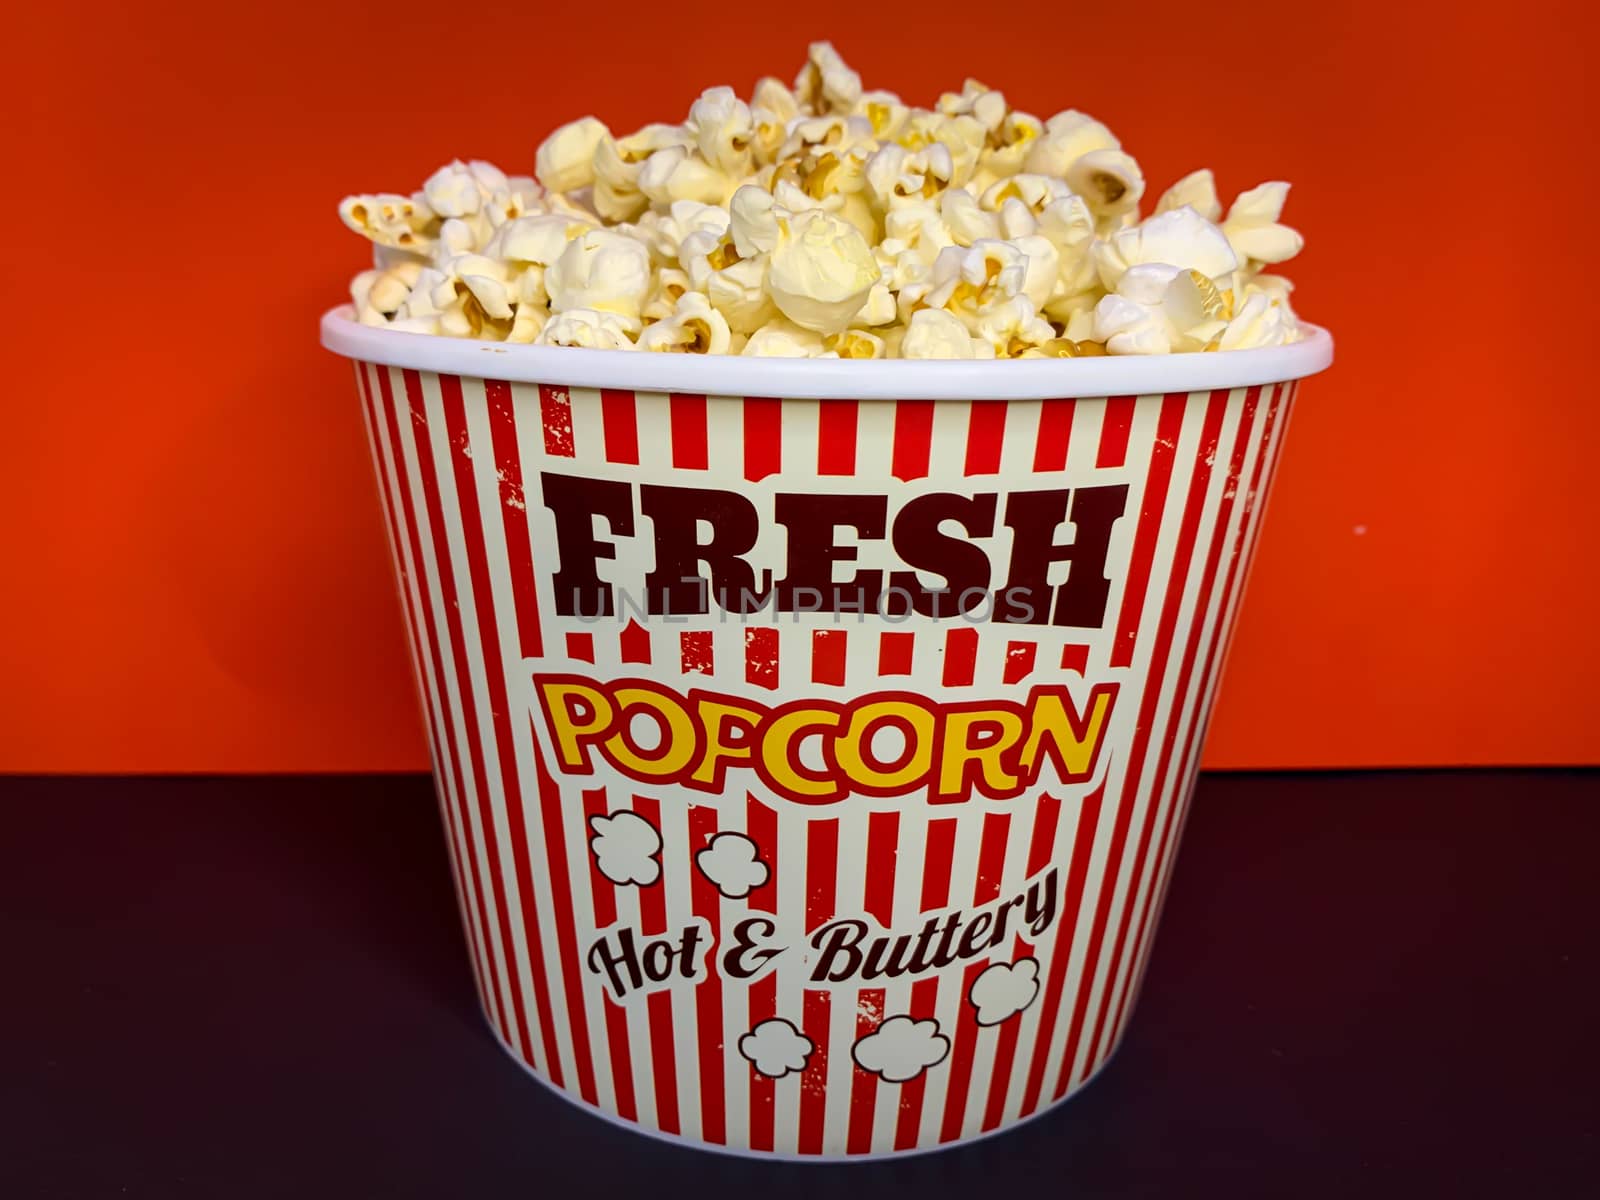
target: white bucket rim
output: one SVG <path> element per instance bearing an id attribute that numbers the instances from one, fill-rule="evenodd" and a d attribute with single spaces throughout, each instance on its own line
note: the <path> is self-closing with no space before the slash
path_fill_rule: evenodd
<path id="1" fill-rule="evenodd" d="M 1303 339 L 1283 346 L 1209 353 L 1004 361 L 848 360 L 661 354 L 498 343 L 379 328 L 360 324 L 347 303 L 325 312 L 320 323 L 322 346 L 341 356 L 373 364 L 467 377 L 584 388 L 726 396 L 808 399 L 1021 400 L 1186 393 L 1286 382 L 1319 373 L 1333 362 L 1333 338 L 1322 327 L 1302 324 Z"/>

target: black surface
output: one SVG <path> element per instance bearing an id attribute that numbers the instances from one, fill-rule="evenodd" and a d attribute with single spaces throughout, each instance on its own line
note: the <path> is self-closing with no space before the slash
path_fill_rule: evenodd
<path id="1" fill-rule="evenodd" d="M 1014 1133 L 953 1152 L 872 1165 L 757 1165 L 664 1145 L 614 1129 L 551 1096 L 504 1057 L 478 1017 L 428 781 L 413 776 L 202 780 L 0 780 L 0 1197 L 169 1197 L 796 1196 L 1592 1196 L 1600 1163 L 1596 845 L 1600 838 L 1600 775 L 1565 772 L 1211 776 L 1203 779 L 1141 1003 L 1118 1058 L 1081 1097 Z"/>

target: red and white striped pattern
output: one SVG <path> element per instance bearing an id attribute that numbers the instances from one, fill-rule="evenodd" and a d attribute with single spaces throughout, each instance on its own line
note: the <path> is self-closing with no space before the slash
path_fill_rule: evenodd
<path id="1" fill-rule="evenodd" d="M 800 1155 L 863 1155 L 927 1148 L 1005 1126 L 1069 1094 L 1105 1061 L 1124 1029 L 1171 871 L 1211 704 L 1292 402 L 1292 384 L 1188 395 L 1004 403 L 806 401 L 598 392 L 473 380 L 358 364 L 357 371 L 413 649 L 463 920 L 486 1013 L 503 1044 L 543 1078 L 596 1108 L 650 1129 L 735 1148 Z M 982 490 L 1127 482 L 1129 505 L 1112 538 L 1108 617 L 1102 631 L 958 622 L 751 618 L 616 624 L 556 618 L 550 588 L 551 536 L 534 480 L 546 471 L 762 491 Z M 1000 699 L 1038 681 L 1119 679 L 1099 780 L 1090 787 L 1038 789 L 1014 801 L 930 806 L 922 796 L 806 808 L 747 791 L 735 771 L 723 796 L 642 787 L 613 776 L 552 777 L 533 731 L 531 678 L 537 665 L 609 678 L 632 674 L 779 701 L 809 694 L 843 699 L 877 687 Z M 766 912 L 793 944 L 834 915 L 867 914 L 886 929 L 915 930 L 921 913 L 1008 898 L 1052 864 L 1059 872 L 1061 914 L 1036 945 L 1017 935 L 988 959 L 857 990 L 811 988 L 798 949 L 749 985 L 723 978 L 718 955 L 735 921 Z M 582 961 L 597 932 L 621 923 L 647 935 L 679 930 L 698 916 L 712 929 L 707 978 L 615 1001 Z M 952 1050 L 911 1082 L 889 1083 L 854 1064 L 851 1045 L 897 1013 L 936 1019 Z M 661 831 L 663 875 L 650 887 L 613 885 L 589 855 L 587 818 L 629 809 Z M 966 994 L 985 964 L 1027 956 L 1040 960 L 1040 996 L 1021 1013 L 993 1027 L 978 1027 Z M 744 899 L 726 899 L 692 865 L 693 852 L 730 830 L 754 839 L 772 875 Z M 735 1050 L 743 1033 L 773 1016 L 786 1018 L 815 1043 L 805 1070 L 769 1080 Z M 636 552 L 618 542 L 620 579 Z"/>

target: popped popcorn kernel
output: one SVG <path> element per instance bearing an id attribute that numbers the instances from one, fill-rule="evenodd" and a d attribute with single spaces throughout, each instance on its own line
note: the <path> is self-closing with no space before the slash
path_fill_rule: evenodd
<path id="1" fill-rule="evenodd" d="M 1243 191 L 1224 209 L 1212 171 L 1197 169 L 1158 191 L 1151 208 L 1143 169 L 1102 121 L 1069 107 L 1044 120 L 1012 107 L 1003 91 L 971 78 L 921 108 L 888 91 L 867 89 L 832 44 L 812 43 L 792 86 L 768 74 L 745 97 L 726 85 L 704 89 L 678 121 L 657 121 L 619 136 L 594 115 L 567 122 L 537 144 L 529 174 L 509 174 L 482 160 L 453 160 L 432 173 L 415 192 L 359 192 L 339 201 L 339 220 L 370 243 L 372 263 L 350 283 L 355 320 L 376 328 L 517 344 L 761 357 L 1024 359 L 1231 351 L 1284 344 L 1301 338 L 1288 279 L 1267 272 L 1300 252 L 1304 238 L 1281 220 L 1290 185 L 1273 180 Z"/>
<path id="2" fill-rule="evenodd" d="M 623 321 L 614 314 L 588 309 L 574 309 L 555 315 L 545 324 L 535 339 L 535 344 L 555 346 L 582 347 L 596 349 L 634 350 L 635 346 Z"/>
<path id="3" fill-rule="evenodd" d="M 644 351 L 704 354 L 728 354 L 730 330 L 722 314 L 712 307 L 704 294 L 688 292 L 681 295 L 671 315 L 646 327 L 636 342 L 637 349 Z"/>
<path id="4" fill-rule="evenodd" d="M 596 118 L 585 117 L 560 127 L 539 146 L 536 153 L 535 174 L 541 185 L 551 192 L 567 192 L 593 184 L 595 177 L 594 159 L 596 150 L 602 140 L 610 137 L 610 130 Z"/>
<path id="5" fill-rule="evenodd" d="M 867 243 L 855 226 L 820 209 L 800 213 L 787 222 L 781 222 L 780 241 L 772 253 L 767 282 L 777 307 L 795 324 L 826 334 L 843 329 L 864 304 L 872 287 L 882 276 Z"/>

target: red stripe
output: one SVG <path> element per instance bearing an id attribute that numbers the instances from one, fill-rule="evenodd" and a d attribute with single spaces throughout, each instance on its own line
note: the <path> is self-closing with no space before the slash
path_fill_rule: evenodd
<path id="1" fill-rule="evenodd" d="M 895 863 L 899 832 L 899 814 L 894 811 L 869 813 L 863 905 L 866 913 L 886 929 L 892 926 Z M 847 1143 L 848 1154 L 863 1154 L 871 1150 L 879 1076 L 856 1067 L 852 1070 Z M 856 1040 L 868 1036 L 885 1016 L 886 993 L 882 987 L 859 990 L 857 1004 Z"/>
<path id="2" fill-rule="evenodd" d="M 1085 674 L 1087 666 L 1089 648 L 1085 645 L 1069 645 L 1063 647 L 1061 652 L 1060 665 L 1063 670 L 1075 672 L 1081 676 Z"/>
<path id="3" fill-rule="evenodd" d="M 591 663 L 595 661 L 593 635 L 587 632 L 570 632 L 565 635 L 567 658 Z"/>
<path id="4" fill-rule="evenodd" d="M 1031 674 L 1034 668 L 1037 650 L 1036 642 L 1008 642 L 1003 680 L 1006 685 L 1014 684 Z"/>
<path id="5" fill-rule="evenodd" d="M 855 473 L 858 405 L 854 400 L 819 400 L 817 471 L 822 475 L 851 475 Z"/>
<path id="6" fill-rule="evenodd" d="M 629 1031 L 626 1010 L 602 990 L 602 999 L 611 1064 L 611 1071 L 618 1115 L 628 1120 L 637 1120 Z M 598 864 L 592 855 L 586 855 L 589 865 L 595 927 L 603 929 L 616 922 L 618 916 L 613 886 L 598 869 Z M 583 792 L 585 825 L 590 817 L 607 815 L 608 808 L 605 789 L 591 789 Z"/>
<path id="7" fill-rule="evenodd" d="M 915 637 L 914 633 L 894 631 L 880 633 L 878 670 L 880 675 L 909 675 L 912 671 Z"/>
<path id="8" fill-rule="evenodd" d="M 701 395 L 675 393 L 670 396 L 669 407 L 673 467 L 681 469 L 707 470 L 708 462 L 706 397 Z"/>
<path id="9" fill-rule="evenodd" d="M 974 1053 L 979 1031 L 972 1005 L 966 1000 L 976 979 L 990 964 L 992 955 L 970 962 L 963 973 L 961 1003 L 955 1031 L 946 1031 L 953 1039 L 949 1076 L 940 1140 L 948 1142 L 961 1136 L 974 1064 Z M 1002 881 L 1005 853 L 1009 834 L 1010 814 L 1003 812 L 989 812 L 984 815 L 973 901 L 974 905 L 988 904 L 998 898 Z"/>
<path id="10" fill-rule="evenodd" d="M 560 1068 L 541 933 L 542 924 L 534 891 L 522 787 L 519 775 L 500 630 L 508 620 L 519 635 L 515 640 L 519 657 L 541 653 L 538 614 L 514 426 L 510 386 L 502 383 L 486 383 L 485 399 L 491 422 L 491 444 L 500 491 L 503 527 L 513 584 L 513 612 L 497 613 L 489 572 L 484 515 L 480 510 L 474 459 L 465 452 L 471 444 L 460 378 L 442 374 L 439 378 L 461 525 L 467 553 L 474 607 L 518 895 L 534 993 L 552 1079 L 560 1085 Z M 569 1007 L 577 1005 L 569 1014 L 580 1093 L 591 1104 L 597 1099 L 582 994 L 565 852 L 559 824 L 552 829 L 547 812 L 545 821 L 552 890 L 552 901 Z"/>
<path id="11" fill-rule="evenodd" d="M 420 380 L 417 372 L 408 370 L 403 373 L 422 488 L 429 521 L 447 627 L 452 646 L 456 682 L 479 811 L 479 818 L 488 866 L 487 871 L 502 947 L 510 962 L 512 940 L 489 797 L 477 713 L 467 661 L 454 571 L 448 557 L 448 540 L 445 527 Z M 516 1043 L 530 1063 L 534 1062 L 519 981 L 512 971 L 507 981 L 513 1002 Z M 559 1059 L 552 1059 L 546 1064 L 553 1080 L 558 1079 Z M 491 978 L 499 974 L 494 956 L 490 956 Z"/>
<path id="12" fill-rule="evenodd" d="M 1074 414 L 1074 402 L 1069 399 L 1051 399 L 1042 402 L 1033 465 L 1034 472 L 1059 471 L 1065 469 Z"/>
<path id="13" fill-rule="evenodd" d="M 1188 727 L 1178 764 L 1186 762 L 1196 731 L 1206 715 L 1201 710 L 1203 690 L 1186 706 L 1185 701 L 1194 678 L 1194 668 L 1204 636 L 1223 548 L 1231 528 L 1234 499 L 1251 439 L 1260 388 L 1247 389 L 1217 512 L 1215 528 L 1205 562 L 1195 610 L 1181 660 L 1169 718 L 1151 794 L 1153 801 L 1164 801 L 1180 726 Z M 1129 972 L 1136 970 L 1155 891 L 1154 883 L 1166 858 L 1168 841 L 1184 784 L 1181 773 L 1174 781 L 1173 801 L 1167 803 L 1152 868 L 1152 887 L 1146 892 L 1133 938 Z M 1131 987 L 1122 991 L 1109 1029 L 1118 1030 Z M 1222 609 L 1213 628 L 1212 643 L 1227 614 Z M 1124 935 L 1132 916 L 1132 903 L 1123 916 Z"/>
<path id="14" fill-rule="evenodd" d="M 1240 524 L 1224 585 L 1223 600 L 1202 671 L 1198 702 L 1200 707 L 1197 720 L 1191 728 L 1180 763 L 1186 764 L 1182 778 L 1190 782 L 1182 788 L 1170 849 L 1157 872 L 1159 894 L 1148 912 L 1158 922 L 1170 880 L 1172 859 L 1181 840 L 1192 794 L 1194 762 L 1203 746 L 1206 726 L 1215 700 L 1214 690 L 1227 656 L 1239 596 L 1237 588 L 1249 571 L 1250 533 L 1260 525 L 1251 519 L 1261 506 L 1260 480 L 1270 449 L 1274 460 L 1268 468 L 1269 483 L 1277 462 L 1277 449 L 1281 449 L 1282 437 L 1275 449 L 1271 442 L 1282 398 L 1286 416 L 1292 392 L 1286 397 L 1284 393 L 1295 385 L 1277 388 L 1269 405 L 1250 485 L 1245 495 Z M 1141 976 L 1145 966 L 1142 941 L 1136 941 L 1134 954 Z M 1141 928 L 1141 940 L 1155 927 L 1153 922 Z M 1129 991 L 1137 992 L 1137 980 Z"/>
<path id="15" fill-rule="evenodd" d="M 837 686 L 845 684 L 846 672 L 847 631 L 840 629 L 828 630 L 824 629 L 813 631 L 812 674 L 813 682 Z"/>
<path id="16" fill-rule="evenodd" d="M 543 653 L 541 620 L 532 555 L 532 546 L 520 452 L 516 430 L 513 394 L 509 384 L 489 380 L 484 384 L 499 495 L 501 516 L 506 545 L 507 564 L 513 591 L 518 644 L 524 657 L 540 657 Z M 453 395 L 456 406 L 461 404 L 460 382 L 452 376 L 441 376 L 441 390 L 450 381 L 447 400 Z M 464 465 L 457 463 L 457 475 L 460 479 Z M 459 436 L 466 437 L 464 422 Z"/>
<path id="17" fill-rule="evenodd" d="M 402 478 L 396 493 L 396 475 L 404 471 L 403 465 L 394 470 L 384 453 L 382 428 L 395 428 L 387 368 L 369 368 L 381 373 L 386 406 L 380 419 L 366 364 L 356 363 L 356 372 L 368 414 L 369 436 L 380 479 L 380 493 L 414 655 L 414 663 L 424 713 L 429 725 L 440 810 L 450 842 L 452 875 L 473 970 L 480 994 L 485 996 L 495 1023 L 500 1024 L 498 996 L 489 996 L 485 951 L 472 919 L 477 872 L 468 873 L 473 857 L 461 837 L 455 813 L 460 791 L 459 766 L 455 764 L 453 733 L 444 741 L 449 722 L 440 716 L 445 711 L 444 686 L 437 649 L 432 643 L 432 616 L 426 613 L 428 637 L 424 640 L 423 621 L 417 611 L 425 602 L 414 602 L 409 582 L 415 581 L 419 596 L 426 594 L 426 580 L 412 574 L 421 572 L 420 555 L 411 559 L 415 565 L 408 571 L 405 546 L 416 546 L 416 535 L 410 523 L 410 511 L 396 511 L 394 497 L 402 495 L 409 510 L 409 484 Z M 455 765 L 455 791 L 450 790 L 451 765 Z M 389 447 L 392 455 L 398 456 L 401 450 L 396 442 Z M 427 663 L 434 664 L 430 686 Z M 450 748 L 449 763 L 445 761 L 447 744 Z M 481 912 L 481 892 L 476 899 Z"/>
<path id="18" fill-rule="evenodd" d="M 658 1124 L 663 1132 L 679 1133 L 681 1129 L 678 1095 L 672 1000 L 670 991 L 660 990 L 650 993 L 645 999 L 649 1031 L 652 1072 Z M 659 877 L 653 885 L 639 888 L 640 931 L 648 938 L 667 933 L 666 905 L 664 888 Z M 632 798 L 632 810 L 659 831 L 661 827 L 660 801 L 635 794 Z"/>
<path id="19" fill-rule="evenodd" d="M 639 461 L 637 420 L 635 395 L 632 391 L 607 389 L 601 392 L 601 411 L 606 460 L 612 463 L 636 465 Z"/>
<path id="20" fill-rule="evenodd" d="M 750 893 L 747 904 L 751 911 L 776 914 L 778 903 L 777 887 L 779 869 L 777 813 L 747 793 L 747 836 L 765 851 L 769 873 L 766 881 Z M 773 1150 L 775 1134 L 775 1081 L 751 1069 L 750 1093 L 750 1138 L 752 1149 Z M 776 1015 L 776 971 L 772 970 L 754 982 L 748 990 L 750 1028 Z"/>
<path id="21" fill-rule="evenodd" d="M 886 928 L 891 926 L 900 814 L 893 810 L 869 813 L 867 864 L 868 874 L 865 883 L 864 910 Z"/>
<path id="22" fill-rule="evenodd" d="M 926 477 L 929 472 L 934 405 L 932 401 L 901 401 L 896 404 L 891 467 L 894 476 L 904 481 Z"/>
<path id="23" fill-rule="evenodd" d="M 964 470 L 966 476 L 992 474 L 999 472 L 1007 414 L 1007 404 L 1003 401 L 980 401 L 970 403 Z"/>
<path id="24" fill-rule="evenodd" d="M 713 673 L 713 639 L 711 630 L 697 630 L 680 632 L 680 658 L 681 670 L 683 674 L 696 673 L 709 675 Z"/>
<path id="25" fill-rule="evenodd" d="M 744 453 L 745 475 L 748 480 L 757 481 L 781 471 L 781 402 L 774 399 L 746 399 L 743 406 L 744 422 Z"/>
<path id="26" fill-rule="evenodd" d="M 993 1068 L 981 1130 L 987 1131 L 997 1128 L 1003 1116 L 1006 1097 L 1010 1090 L 1022 1020 L 1007 1020 L 1000 1028 L 995 1050 Z M 1025 877 L 1031 879 L 1047 867 L 1052 853 L 1061 809 L 1060 800 L 1042 793 L 1037 800 Z M 1032 953 L 1033 947 L 1020 935 L 1015 938 L 1012 958 L 1014 962 Z M 1042 979 L 1039 985 L 1042 991 L 1045 983 Z"/>
<path id="27" fill-rule="evenodd" d="M 949 630 L 946 635 L 943 671 L 943 683 L 946 687 L 969 686 L 974 680 L 978 638 L 976 627 L 963 625 Z"/>
<path id="28" fill-rule="evenodd" d="M 1104 469 L 1124 466 L 1136 403 L 1135 398 L 1129 395 L 1107 398 L 1104 405 L 1101 434 L 1097 452 L 1096 467 Z"/>
<path id="29" fill-rule="evenodd" d="M 634 619 L 630 618 L 629 623 L 619 634 L 619 656 L 621 661 L 627 663 L 650 663 L 652 658 L 650 633 Z"/>
<path id="30" fill-rule="evenodd" d="M 828 991 L 807 989 L 803 994 L 803 1028 L 815 1047 L 800 1080 L 800 1105 L 797 1149 L 800 1154 L 821 1154 L 823 1146 L 830 1040 L 831 998 Z M 805 931 L 808 935 L 835 916 L 839 825 L 838 819 L 813 819 L 807 827 Z"/>
<path id="31" fill-rule="evenodd" d="M 541 423 L 546 455 L 569 458 L 574 456 L 574 435 L 572 419 L 570 393 L 566 387 L 539 384 Z"/>
<path id="32" fill-rule="evenodd" d="M 1043 995 L 1040 999 L 1040 1019 L 1019 1117 L 1029 1115 L 1037 1109 L 1061 1003 L 1066 970 L 1073 951 L 1086 882 L 1086 877 L 1105 789 L 1103 783 L 1082 800 L 1072 846 L 1072 853 Z"/>
<path id="33" fill-rule="evenodd" d="M 513 392 L 508 384 L 487 382 L 485 392 L 507 558 L 521 658 L 536 658 L 543 654 L 543 639 Z M 576 935 L 573 894 L 559 793 L 535 744 L 533 749 L 552 908 L 580 1096 L 597 1098 L 590 1034 L 584 1001 L 583 970 Z M 517 781 L 511 716 L 500 657 L 496 657 L 490 670 L 496 683 L 496 727 L 503 760 L 509 755 L 512 766 L 503 772 L 508 823 L 518 872 L 520 894 L 529 899 L 523 910 L 528 933 L 535 997 L 548 1055 L 556 1062 L 555 1022 L 550 1006 L 550 985 L 546 977 L 538 910 L 535 906 L 523 789 Z M 456 404 L 460 402 L 459 382 L 452 380 Z M 481 552 L 481 536 L 474 545 Z"/>
<path id="34" fill-rule="evenodd" d="M 1127 667 L 1132 660 L 1140 617 L 1144 610 L 1153 556 L 1169 487 L 1175 451 L 1182 427 L 1186 398 L 1180 395 L 1168 395 L 1163 400 L 1144 490 L 1142 510 L 1136 535 L 1134 549 L 1126 580 L 1116 640 L 1112 648 L 1110 665 L 1114 668 Z"/>
<path id="35" fill-rule="evenodd" d="M 777 628 L 763 626 L 745 629 L 746 658 L 745 663 L 745 676 L 748 684 L 769 689 L 778 687 L 778 667 L 779 641 Z"/>
<path id="36" fill-rule="evenodd" d="M 1144 872 L 1165 788 L 1167 765 L 1188 682 L 1188 675 L 1214 576 L 1215 557 L 1220 551 L 1220 538 L 1214 535 L 1197 596 L 1196 618 L 1192 621 L 1187 656 L 1180 663 L 1172 704 L 1167 712 L 1162 749 L 1156 757 L 1156 768 L 1133 860 L 1132 867 L 1093 1030 L 1089 1042 L 1085 1075 L 1099 1057 L 1109 1011 L 1123 963 L 1129 929 L 1144 879 Z M 1146 740 L 1154 723 L 1163 674 L 1170 661 L 1171 647 L 1188 579 L 1193 571 L 1199 528 L 1228 405 L 1228 391 L 1218 391 L 1210 397 L 1168 590 L 1155 656 L 1162 674 L 1153 676 L 1142 708 L 1151 715 L 1149 726 L 1141 719 L 1141 734 Z M 1145 742 L 1136 737 L 1136 751 L 1130 767 L 1125 799 L 1131 808 L 1146 761 Z"/>
<path id="37" fill-rule="evenodd" d="M 950 877 L 958 821 L 953 818 L 930 821 L 927 830 L 927 841 L 924 856 L 920 908 L 923 913 L 948 905 Z M 927 1079 L 925 1071 L 901 1085 L 900 1100 L 894 1144 L 896 1150 L 908 1149 L 917 1145 Z M 919 1020 L 935 1018 L 939 981 L 935 975 L 917 980 L 911 987 L 909 1014 Z"/>
<path id="38" fill-rule="evenodd" d="M 724 1040 L 722 985 L 715 953 L 706 955 L 708 977 L 695 988 L 702 1137 L 709 1142 L 721 1145 L 727 1141 L 723 1066 L 725 1053 Z M 720 892 L 704 875 L 690 866 L 692 910 L 709 923 L 711 946 L 720 945 Z M 691 860 L 694 853 L 708 845 L 718 830 L 716 809 L 706 805 L 694 805 L 688 811 Z"/>
<path id="39" fill-rule="evenodd" d="M 1137 798 L 1184 587 L 1190 570 L 1198 525 L 1226 403 L 1226 394 L 1217 394 L 1209 400 L 1177 544 L 1165 588 L 1165 596 L 1143 692 L 1136 731 L 1125 778 L 1120 790 L 1106 867 L 1091 930 L 1091 934 L 1064 1057 L 1054 1094 L 1058 1098 L 1066 1092 L 1087 1013 L 1087 1004 L 1096 975 Z M 1114 949 L 1108 980 L 1114 979 L 1122 948 L 1120 941 Z M 1103 1006 L 1089 1045 L 1096 1044 L 1104 1017 Z M 1143 860 L 1135 862 L 1133 879 L 1136 886 Z M 1184 403 L 1183 397 L 1167 397 L 1167 402 Z"/>

